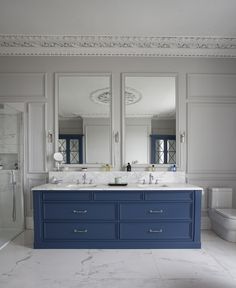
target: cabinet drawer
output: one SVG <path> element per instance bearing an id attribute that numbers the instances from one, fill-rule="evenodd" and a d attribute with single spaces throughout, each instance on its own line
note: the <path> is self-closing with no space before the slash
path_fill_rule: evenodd
<path id="1" fill-rule="evenodd" d="M 192 224 L 188 222 L 184 222 L 178 223 L 179 222 L 163 223 L 124 223 L 120 224 L 120 239 L 148 239 L 152 240 L 154 239 L 158 240 L 159 239 L 164 240 L 162 239 L 170 240 L 174 239 L 178 240 L 182 239 L 183 240 L 190 240 L 192 237 Z"/>
<path id="2" fill-rule="evenodd" d="M 192 204 L 190 203 L 138 203 L 134 204 L 120 204 L 120 218 L 121 220 L 132 219 L 138 219 L 142 220 L 149 219 L 191 219 L 192 217 Z"/>
<path id="3" fill-rule="evenodd" d="M 61 219 L 76 220 L 76 219 L 83 220 L 81 219 L 88 220 L 97 220 L 95 219 L 111 220 L 115 219 L 116 215 L 116 208 L 115 204 L 111 204 L 83 203 L 44 203 L 43 207 L 44 207 L 43 211 L 44 219 L 48 220 L 53 219 Z"/>
<path id="4" fill-rule="evenodd" d="M 112 223 L 44 223 L 44 239 L 47 240 L 74 240 L 81 239 L 79 240 L 100 239 L 116 239 L 116 224 Z"/>
<path id="5" fill-rule="evenodd" d="M 148 192 L 145 192 L 145 200 L 151 200 L 176 201 L 192 201 L 193 197 L 193 191 L 152 191 Z"/>
<path id="6" fill-rule="evenodd" d="M 133 200 L 141 200 L 142 198 L 142 192 L 136 191 L 102 191 L 100 192 L 95 192 L 94 195 L 94 200 L 112 200 L 121 201 L 128 200 L 126 201 Z"/>
<path id="7" fill-rule="evenodd" d="M 91 197 L 91 192 L 83 191 L 85 192 L 71 191 L 52 191 L 48 192 L 44 192 L 43 195 L 43 200 L 62 200 L 67 201 L 84 200 L 89 200 L 93 197 Z"/>

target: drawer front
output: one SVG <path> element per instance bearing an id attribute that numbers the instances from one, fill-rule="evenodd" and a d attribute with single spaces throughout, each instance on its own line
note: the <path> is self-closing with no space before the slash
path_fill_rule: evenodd
<path id="1" fill-rule="evenodd" d="M 145 192 L 145 200 L 156 200 L 163 201 L 192 201 L 193 197 L 193 191 L 170 191 L 166 190 L 168 191 L 161 191 Z"/>
<path id="2" fill-rule="evenodd" d="M 91 192 L 83 191 L 84 192 L 72 191 L 51 191 L 47 192 L 44 192 L 43 195 L 43 200 L 54 200 L 58 201 L 62 200 L 67 201 L 84 200 L 88 200 L 92 199 L 91 194 Z"/>
<path id="3" fill-rule="evenodd" d="M 44 240 L 79 240 L 86 240 L 105 239 L 103 240 L 110 239 L 116 239 L 116 224 L 112 223 L 44 223 Z"/>
<path id="4" fill-rule="evenodd" d="M 192 218 L 192 204 L 190 203 L 137 203 L 133 204 L 120 204 L 120 219 L 122 220 L 131 219 L 135 220 L 136 219 L 142 220 L 149 219 L 184 219 L 188 220 Z"/>
<path id="5" fill-rule="evenodd" d="M 112 200 L 121 201 L 128 200 L 126 201 L 133 200 L 141 200 L 142 198 L 142 192 L 138 191 L 102 191 L 100 192 L 95 192 L 94 195 L 94 200 Z"/>
<path id="6" fill-rule="evenodd" d="M 43 211 L 44 219 L 48 220 L 52 219 L 56 219 L 77 220 L 75 219 L 84 220 L 95 220 L 99 219 L 108 220 L 114 220 L 116 217 L 116 205 L 114 204 L 80 203 L 44 203 L 43 207 L 44 207 Z"/>
<path id="7" fill-rule="evenodd" d="M 160 239 L 173 240 L 192 240 L 192 224 L 188 222 L 183 223 L 174 222 L 170 223 L 124 223 L 120 224 L 120 239 L 142 239 L 151 240 L 156 239 L 156 240 Z"/>

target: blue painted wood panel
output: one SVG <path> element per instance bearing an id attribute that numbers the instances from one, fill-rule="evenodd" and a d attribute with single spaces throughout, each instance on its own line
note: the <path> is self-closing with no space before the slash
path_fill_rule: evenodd
<path id="1" fill-rule="evenodd" d="M 47 240 L 87 240 L 92 239 L 97 240 L 101 239 L 108 240 L 115 239 L 117 234 L 116 233 L 116 224 L 112 223 L 44 223 L 44 239 Z"/>
<path id="2" fill-rule="evenodd" d="M 191 191 L 171 191 L 167 190 L 165 191 L 150 191 L 145 193 L 145 200 L 152 200 L 167 201 L 165 200 L 172 201 L 192 201 L 193 197 L 193 192 Z"/>
<path id="3" fill-rule="evenodd" d="M 43 200 L 53 200 L 58 201 L 62 200 L 66 201 L 83 200 L 89 200 L 92 198 L 92 194 L 91 192 L 77 191 L 50 191 L 48 192 L 43 192 Z"/>
<path id="4" fill-rule="evenodd" d="M 201 191 L 162 191 L 158 190 L 154 191 L 121 191 L 117 190 L 103 191 L 94 190 L 84 191 L 60 191 L 33 191 L 34 217 L 34 248 L 41 248 L 156 248 L 201 248 L 200 235 L 201 209 Z"/>
<path id="5" fill-rule="evenodd" d="M 116 205 L 112 203 L 112 204 L 101 203 L 77 202 L 72 203 L 45 203 L 43 207 L 44 207 L 43 212 L 44 218 L 45 220 L 56 219 L 62 219 L 69 220 L 67 219 L 75 220 L 79 219 L 80 220 L 114 220 L 116 217 Z"/>
<path id="6" fill-rule="evenodd" d="M 192 227 L 191 223 L 187 222 L 180 223 L 176 222 L 167 223 L 163 222 L 161 223 L 124 223 L 120 224 L 120 239 L 149 239 L 164 240 L 164 239 L 168 240 L 172 239 L 173 240 L 183 239 L 184 240 L 192 240 Z"/>
<path id="7" fill-rule="evenodd" d="M 152 219 L 186 219 L 188 220 L 192 218 L 192 204 L 190 203 L 168 203 L 164 202 L 160 203 L 148 203 L 143 202 L 139 203 L 125 204 L 120 204 L 120 219 L 140 219 L 138 220 L 145 219 L 143 220 Z"/>
<path id="8" fill-rule="evenodd" d="M 94 192 L 94 200 L 101 200 L 106 201 L 110 200 L 117 201 L 128 200 L 126 201 L 135 200 L 141 200 L 142 198 L 142 192 L 140 191 L 116 191 L 112 190 L 114 191 L 98 191 Z"/>

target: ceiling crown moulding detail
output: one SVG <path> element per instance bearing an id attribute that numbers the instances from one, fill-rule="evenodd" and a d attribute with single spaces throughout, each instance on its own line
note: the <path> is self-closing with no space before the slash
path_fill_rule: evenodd
<path id="1" fill-rule="evenodd" d="M 236 38 L 210 37 L 145 37 L 123 36 L 56 36 L 22 35 L 5 35 L 0 35 L 0 55 L 3 56 L 130 56 L 163 57 L 225 57 L 232 58 L 236 57 Z"/>

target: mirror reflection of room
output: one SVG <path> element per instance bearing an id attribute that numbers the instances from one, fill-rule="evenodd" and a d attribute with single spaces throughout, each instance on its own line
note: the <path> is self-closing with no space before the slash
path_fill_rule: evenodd
<path id="1" fill-rule="evenodd" d="M 163 76 L 147 75 L 137 76 L 133 75 L 124 77 L 124 96 L 123 96 L 125 107 L 125 123 L 124 152 L 125 163 L 140 164 L 176 164 L 176 92 L 175 77 Z"/>
<path id="2" fill-rule="evenodd" d="M 110 148 L 110 134 L 111 127 L 110 118 L 111 94 L 110 75 L 92 75 L 66 74 L 61 76 L 60 74 L 58 86 L 58 98 L 59 102 L 58 113 L 59 122 L 58 151 L 63 154 L 63 164 L 92 164 L 111 163 Z"/>

